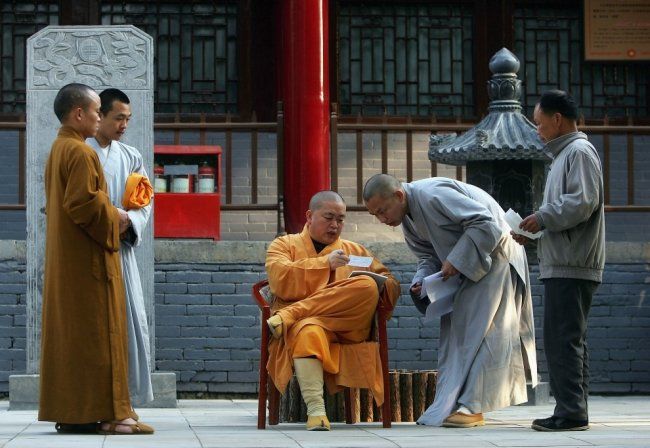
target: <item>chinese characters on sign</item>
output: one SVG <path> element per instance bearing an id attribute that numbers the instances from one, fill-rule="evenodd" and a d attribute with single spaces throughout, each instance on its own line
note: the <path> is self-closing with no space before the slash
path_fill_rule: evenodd
<path id="1" fill-rule="evenodd" d="M 646 0 L 585 0 L 584 16 L 585 32 L 585 60 L 650 60 L 650 2 Z"/>

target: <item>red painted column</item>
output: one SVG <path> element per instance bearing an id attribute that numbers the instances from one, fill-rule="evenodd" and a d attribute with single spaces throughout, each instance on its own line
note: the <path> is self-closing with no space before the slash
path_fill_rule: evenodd
<path id="1" fill-rule="evenodd" d="M 306 220 L 305 215 L 311 196 L 318 191 L 330 188 L 329 90 L 329 60 L 328 35 L 329 31 L 328 0 L 283 0 L 281 9 L 282 23 L 280 54 L 279 92 L 284 104 L 284 206 L 285 229 L 289 233 L 300 232 Z"/>

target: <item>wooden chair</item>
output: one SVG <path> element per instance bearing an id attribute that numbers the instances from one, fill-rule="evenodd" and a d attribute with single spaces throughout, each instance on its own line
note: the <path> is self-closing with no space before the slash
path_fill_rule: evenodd
<path id="1" fill-rule="evenodd" d="M 252 289 L 253 296 L 261 311 L 261 351 L 259 373 L 258 424 L 258 429 L 266 429 L 266 413 L 267 391 L 268 386 L 269 425 L 277 425 L 279 421 L 280 393 L 273 383 L 266 368 L 269 356 L 268 348 L 270 333 L 266 320 L 270 318 L 271 314 L 270 307 L 273 297 L 267 280 L 262 280 L 254 285 Z M 380 298 L 375 315 L 375 331 L 371 332 L 373 340 L 378 341 L 381 360 L 384 388 L 384 400 L 382 406 L 382 420 L 384 428 L 391 428 L 391 414 L 390 389 L 388 363 L 388 349 L 386 323 L 386 317 L 392 310 L 391 305 Z M 349 388 L 344 388 L 346 424 L 352 424 L 351 400 Z"/>

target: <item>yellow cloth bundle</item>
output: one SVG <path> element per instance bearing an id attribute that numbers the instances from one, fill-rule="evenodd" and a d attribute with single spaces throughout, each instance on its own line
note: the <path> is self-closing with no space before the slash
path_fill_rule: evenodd
<path id="1" fill-rule="evenodd" d="M 127 179 L 124 194 L 122 200 L 122 204 L 125 210 L 135 209 L 139 209 L 148 205 L 153 197 L 153 189 L 147 177 L 137 173 L 131 173 Z"/>

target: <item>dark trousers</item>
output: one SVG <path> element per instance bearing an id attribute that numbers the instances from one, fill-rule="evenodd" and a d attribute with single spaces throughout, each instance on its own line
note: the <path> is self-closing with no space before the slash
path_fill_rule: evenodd
<path id="1" fill-rule="evenodd" d="M 544 346 L 550 378 L 550 387 L 556 401 L 554 416 L 575 420 L 588 420 L 588 409 L 587 405 L 589 376 L 589 363 L 586 337 L 587 331 L 587 320 L 593 295 L 599 284 L 593 281 L 567 278 L 552 278 L 543 280 L 545 289 L 544 298 Z"/>

